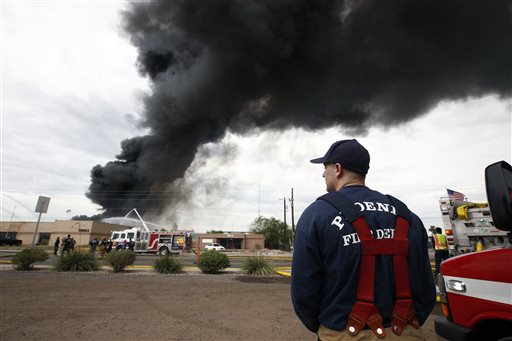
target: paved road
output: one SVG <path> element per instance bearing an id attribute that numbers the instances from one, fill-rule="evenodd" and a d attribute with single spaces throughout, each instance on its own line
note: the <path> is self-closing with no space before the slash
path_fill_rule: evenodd
<path id="1" fill-rule="evenodd" d="M 284 256 L 274 257 L 269 255 L 268 259 L 274 267 L 287 267 L 291 266 L 291 257 Z M 154 261 L 159 256 L 144 254 L 138 254 L 134 265 L 141 266 L 152 266 Z M 244 261 L 249 255 L 231 255 L 228 251 L 227 254 L 231 264 L 230 268 L 240 268 Z M 177 257 L 182 261 L 184 266 L 196 266 L 197 262 L 197 256 L 193 253 L 185 253 Z M 16 252 L 15 250 L 0 250 L 0 260 L 5 261 L 10 261 Z M 49 265 L 53 265 L 58 257 L 50 253 L 48 260 L 36 264 Z"/>

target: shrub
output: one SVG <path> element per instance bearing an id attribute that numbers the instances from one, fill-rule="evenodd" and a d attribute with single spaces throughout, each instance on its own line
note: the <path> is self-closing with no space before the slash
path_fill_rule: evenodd
<path id="1" fill-rule="evenodd" d="M 153 267 L 157 272 L 162 273 L 171 273 L 173 274 L 181 272 L 183 268 L 182 262 L 173 257 L 166 255 L 168 256 L 163 256 L 156 259 L 154 261 Z"/>
<path id="2" fill-rule="evenodd" d="M 16 270 L 33 270 L 33 263 L 40 262 L 45 260 L 49 257 L 48 253 L 44 250 L 40 248 L 36 247 L 32 247 L 30 248 L 26 248 L 19 252 L 14 256 L 13 261 Z"/>
<path id="3" fill-rule="evenodd" d="M 198 261 L 198 268 L 204 273 L 216 273 L 230 266 L 230 262 L 226 254 L 213 250 L 209 250 L 202 253 L 201 254 Z"/>
<path id="4" fill-rule="evenodd" d="M 258 242 L 256 245 L 255 243 L 255 249 L 259 251 L 259 249 L 260 251 L 262 247 L 261 246 Z"/>
<path id="5" fill-rule="evenodd" d="M 122 250 L 108 253 L 105 257 L 104 260 L 108 265 L 112 267 L 114 272 L 119 272 L 124 270 L 126 266 L 133 264 L 136 258 L 135 252 L 131 250 Z"/>
<path id="6" fill-rule="evenodd" d="M 243 271 L 247 274 L 252 275 L 257 275 L 262 276 L 275 274 L 272 265 L 266 260 L 262 257 L 257 257 L 248 257 L 244 262 L 241 267 Z"/>
<path id="7" fill-rule="evenodd" d="M 75 251 L 66 253 L 59 258 L 58 259 L 55 265 L 55 270 L 60 271 L 94 271 L 98 270 L 99 266 L 98 260 L 95 258 L 94 254 L 87 252 L 76 250 Z"/>

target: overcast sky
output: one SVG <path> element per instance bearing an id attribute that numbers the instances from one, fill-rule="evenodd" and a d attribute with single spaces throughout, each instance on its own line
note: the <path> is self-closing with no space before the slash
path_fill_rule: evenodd
<path id="1" fill-rule="evenodd" d="M 2 173 L 1 220 L 36 221 L 37 215 L 34 210 L 39 194 L 51 197 L 50 207 L 42 220 L 66 219 L 79 214 L 95 215 L 100 207 L 90 202 L 84 195 L 90 183 L 90 171 L 93 166 L 111 161 L 120 151 L 120 140 L 147 133 L 136 124 L 140 118 L 142 94 L 150 92 L 149 81 L 138 75 L 135 65 L 136 51 L 120 30 L 119 10 L 124 7 L 124 2 L 1 1 L 1 130 Z M 199 155 L 211 154 L 209 158 L 197 157 L 184 180 L 197 184 L 198 191 L 193 204 L 178 208 L 177 215 L 164 216 L 155 223 L 187 229 L 192 228 L 199 232 L 211 229 L 247 230 L 258 214 L 283 220 L 283 198 L 289 198 L 294 187 L 295 222 L 307 205 L 325 192 L 325 186 L 322 178 L 323 166 L 308 163 L 310 159 L 324 155 L 331 143 L 339 139 L 356 138 L 371 152 L 371 165 L 367 180 L 369 187 L 397 196 L 419 215 L 426 226 L 442 225 L 438 204 L 439 197 L 446 196 L 446 188 L 461 191 L 472 201 L 485 201 L 484 169 L 488 164 L 501 160 L 511 161 L 511 102 L 489 96 L 482 98 L 469 98 L 463 101 L 440 103 L 427 114 L 406 124 L 389 129 L 371 128 L 366 136 L 353 136 L 339 127 L 317 131 L 290 130 L 285 132 L 255 132 L 250 136 L 227 135 L 217 146 L 205 146 Z M 287 223 L 291 222 L 290 205 L 288 200 Z"/>

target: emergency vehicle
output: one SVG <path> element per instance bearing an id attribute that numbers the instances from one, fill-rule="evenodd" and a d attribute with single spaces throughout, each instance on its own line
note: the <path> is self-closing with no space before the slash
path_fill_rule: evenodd
<path id="1" fill-rule="evenodd" d="M 120 231 L 113 231 L 111 235 L 111 239 L 113 243 L 113 249 L 118 250 L 125 248 L 123 242 L 135 241 L 135 246 L 134 251 L 138 253 L 157 253 L 160 255 L 176 254 L 177 255 L 183 251 L 186 237 L 186 233 L 182 232 L 173 232 L 145 231 L 139 227 L 134 227 L 132 228 Z"/>
<path id="2" fill-rule="evenodd" d="M 472 252 L 477 250 L 477 246 L 479 243 L 483 250 L 498 248 L 503 248 L 507 243 L 507 233 L 498 229 L 494 224 L 489 207 L 488 203 L 478 203 L 467 201 L 449 201 L 447 197 L 439 200 L 440 209 L 442 214 L 444 232 L 446 236 L 448 246 L 451 255 L 457 255 Z"/>
<path id="3" fill-rule="evenodd" d="M 159 255 L 180 254 L 184 249 L 186 245 L 186 242 L 191 240 L 191 236 L 190 233 L 174 231 L 169 232 L 165 231 L 158 231 L 157 225 L 145 222 L 140 215 L 135 207 L 125 215 L 124 219 L 128 218 L 130 214 L 135 213 L 141 226 L 136 226 L 120 231 L 112 231 L 111 235 L 112 249 L 119 250 L 127 247 L 125 244 L 131 240 L 135 242 L 134 251 L 138 253 L 158 253 Z M 152 227 L 152 231 L 148 226 L 148 225 Z"/>
<path id="4" fill-rule="evenodd" d="M 512 340 L 512 167 L 504 161 L 500 161 L 487 167 L 485 171 L 487 197 L 494 228 L 509 232 L 504 238 L 506 243 L 504 247 L 487 250 L 480 252 L 474 252 L 450 258 L 441 264 L 441 274 L 438 279 L 443 317 L 435 320 L 435 330 L 441 340 Z M 490 226 L 466 226 L 469 231 L 479 228 L 492 230 Z M 463 236 L 474 242 L 472 232 Z M 484 215 L 476 219 L 480 221 Z"/>

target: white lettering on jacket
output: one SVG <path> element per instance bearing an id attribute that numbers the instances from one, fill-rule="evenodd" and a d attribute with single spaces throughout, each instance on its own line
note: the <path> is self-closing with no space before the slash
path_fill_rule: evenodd
<path id="1" fill-rule="evenodd" d="M 340 223 L 342 222 L 342 217 L 340 216 L 336 216 L 331 223 L 331 225 L 335 225 L 338 226 L 339 230 L 340 230 L 344 227 L 344 223 Z"/>
<path id="2" fill-rule="evenodd" d="M 394 229 L 387 228 L 385 229 L 380 229 L 376 230 L 376 239 L 392 239 L 394 236 Z M 343 246 L 348 246 L 346 245 L 360 243 L 360 239 L 357 233 L 350 233 L 352 234 L 343 235 L 342 238 L 344 243 Z M 372 235 L 373 237 L 373 230 L 370 231 Z"/>
<path id="3" fill-rule="evenodd" d="M 396 211 L 395 207 L 389 204 L 382 203 L 378 202 L 365 202 L 361 203 L 359 202 L 355 202 L 354 205 L 358 206 L 360 209 L 360 211 L 372 211 L 387 212 L 396 215 Z"/>

